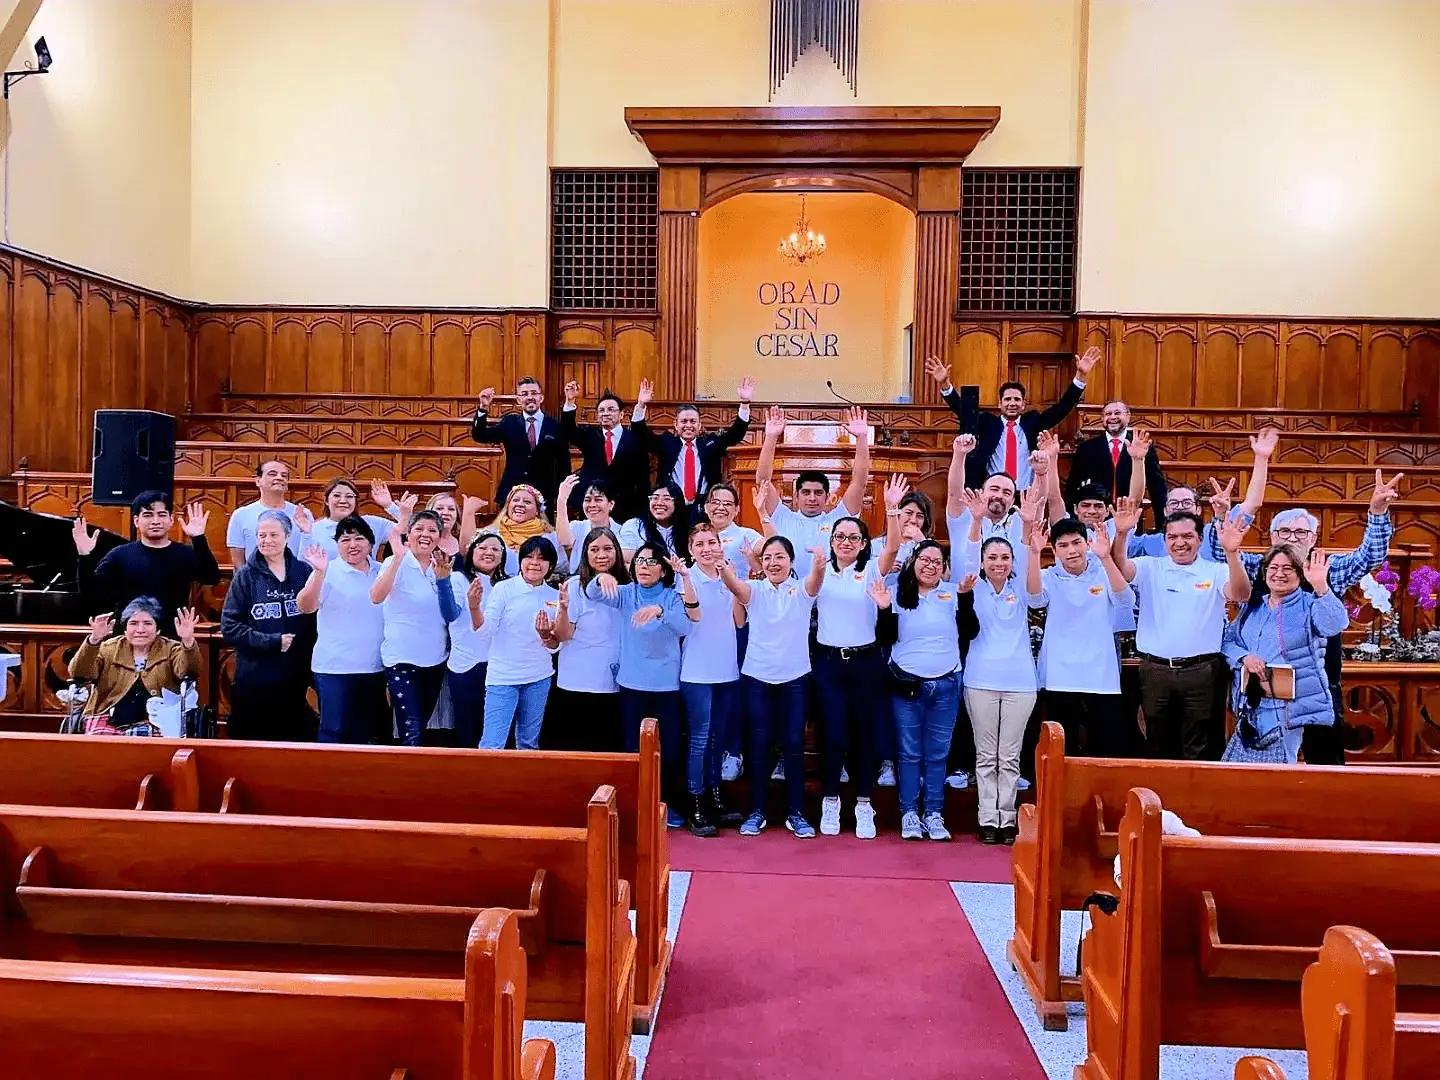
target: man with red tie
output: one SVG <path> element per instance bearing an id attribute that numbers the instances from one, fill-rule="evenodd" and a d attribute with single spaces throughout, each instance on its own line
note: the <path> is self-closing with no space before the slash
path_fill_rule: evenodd
<path id="1" fill-rule="evenodd" d="M 489 414 L 495 395 L 494 387 L 487 387 L 479 394 L 479 405 L 472 420 L 471 436 L 478 443 L 499 443 L 504 447 L 505 461 L 495 500 L 501 506 L 510 489 L 521 482 L 540 490 L 549 507 L 553 507 L 560 481 L 570 473 L 569 450 L 556 419 L 543 413 L 543 390 L 538 380 L 528 376 L 518 380 L 515 397 L 521 412 L 508 414 L 494 422 Z"/>
<path id="2" fill-rule="evenodd" d="M 1118 494 L 1129 490 L 1132 476 L 1133 459 L 1129 449 L 1133 436 L 1129 410 L 1125 403 L 1117 400 L 1107 403 L 1102 412 L 1103 431 L 1095 437 L 1080 441 L 1076 446 L 1065 491 L 1066 502 L 1073 509 L 1077 491 L 1087 484 L 1099 484 Z M 1167 486 L 1155 449 L 1152 445 L 1145 456 L 1145 486 L 1158 521 L 1166 504 Z"/>
<path id="3" fill-rule="evenodd" d="M 966 487 L 979 490 L 988 476 L 1003 472 L 1011 477 L 1020 491 L 1028 488 L 1033 479 L 1028 457 L 1036 447 L 1039 434 L 1060 424 L 1081 400 L 1088 375 L 1100 358 L 1100 350 L 1093 346 L 1075 360 L 1077 374 L 1058 402 L 1043 411 L 1027 410 L 1026 389 L 1020 382 L 1006 381 L 999 389 L 999 414 L 979 412 L 976 430 L 960 432 L 976 436 L 976 450 L 966 458 Z M 958 418 L 963 416 L 959 394 L 950 382 L 950 367 L 934 356 L 925 361 L 926 373 L 940 385 L 942 398 Z"/>
<path id="4" fill-rule="evenodd" d="M 724 456 L 728 449 L 743 442 L 747 434 L 755 380 L 747 375 L 736 390 L 740 402 L 736 419 L 723 433 L 711 434 L 702 433 L 699 409 L 693 405 L 683 405 L 677 412 L 673 434 L 668 432 L 653 436 L 653 447 L 658 463 L 657 482 L 673 481 L 682 492 L 690 515 L 702 501 L 710 486 L 722 480 Z M 631 432 L 650 433 L 645 424 L 645 403 L 649 398 L 642 392 L 632 423 Z"/>
<path id="5" fill-rule="evenodd" d="M 599 397 L 595 409 L 597 426 L 577 424 L 580 385 L 572 380 L 565 385 L 560 427 L 566 440 L 581 451 L 580 481 L 571 497 L 571 518 L 578 518 L 585 492 L 595 483 L 602 483 L 616 504 L 611 514 L 615 521 L 625 521 L 639 515 L 644 509 L 650 486 L 650 434 L 644 426 L 625 428 L 621 423 L 625 402 L 608 389 Z M 651 398 L 651 384 L 643 380 L 632 419 L 644 415 L 643 407 Z"/>

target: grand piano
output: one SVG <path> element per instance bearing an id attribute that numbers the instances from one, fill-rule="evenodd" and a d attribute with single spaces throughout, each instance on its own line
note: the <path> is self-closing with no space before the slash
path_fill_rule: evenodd
<path id="1" fill-rule="evenodd" d="M 81 597 L 78 576 L 78 561 L 71 532 L 73 519 L 34 512 L 0 500 L 0 555 L 10 563 L 0 583 L 0 623 L 11 624 L 84 626 L 92 612 Z M 128 539 L 102 528 L 93 557 L 97 559 Z"/>

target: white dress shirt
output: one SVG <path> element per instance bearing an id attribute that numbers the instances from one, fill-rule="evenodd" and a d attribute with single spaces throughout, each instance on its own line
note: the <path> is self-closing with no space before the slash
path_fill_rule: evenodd
<path id="1" fill-rule="evenodd" d="M 1017 488 L 1021 490 L 1029 487 L 1033 481 L 1033 472 L 1029 463 L 1030 446 L 1025 432 L 1017 417 L 1014 422 L 1002 419 L 1002 427 L 1000 439 L 988 465 L 989 474 L 1005 472 L 1006 431 L 1013 422 L 1016 444 L 1016 464 L 1017 474 L 1014 478 Z"/>

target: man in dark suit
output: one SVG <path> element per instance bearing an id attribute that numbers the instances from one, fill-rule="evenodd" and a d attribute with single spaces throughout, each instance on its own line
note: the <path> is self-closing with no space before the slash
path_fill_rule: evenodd
<path id="1" fill-rule="evenodd" d="M 736 390 L 740 403 L 736 419 L 724 432 L 717 434 L 702 433 L 699 409 L 693 405 L 681 406 L 676 415 L 674 432 L 651 434 L 645 423 L 646 408 L 653 395 L 652 386 L 647 379 L 641 383 L 631 430 L 649 438 L 658 463 L 656 483 L 673 481 L 682 493 L 691 513 L 701 504 L 709 487 L 723 479 L 724 456 L 728 449 L 743 442 L 747 434 L 755 380 L 747 375 Z"/>
<path id="2" fill-rule="evenodd" d="M 1130 425 L 1130 412 L 1123 401 L 1111 401 L 1102 410 L 1103 433 L 1078 443 L 1073 456 L 1066 488 L 1066 501 L 1073 509 L 1077 491 L 1085 484 L 1097 484 L 1117 493 L 1129 491 L 1133 472 L 1133 458 L 1129 452 L 1134 433 Z M 1152 445 L 1144 455 L 1145 489 L 1158 519 L 1166 503 L 1167 485 L 1160 468 L 1158 455 Z"/>
<path id="3" fill-rule="evenodd" d="M 619 522 L 636 517 L 646 505 L 650 480 L 649 432 L 645 427 L 626 429 L 620 422 L 625 405 L 618 396 L 607 389 L 597 402 L 595 411 L 598 425 L 581 425 L 577 424 L 580 387 L 576 381 L 565 383 L 560 428 L 567 442 L 581 450 L 580 480 L 571 499 L 573 516 L 578 518 L 584 493 L 592 483 L 603 482 L 616 502 L 612 517 Z"/>
<path id="4" fill-rule="evenodd" d="M 526 376 L 517 383 L 516 398 L 521 412 L 506 415 L 493 424 L 488 414 L 496 391 L 491 386 L 481 391 L 471 430 L 472 438 L 479 443 L 501 443 L 505 451 L 505 464 L 496 495 L 497 507 L 502 507 L 510 488 L 522 482 L 536 488 L 546 499 L 548 512 L 552 514 L 559 483 L 570 471 L 569 452 L 558 421 L 542 413 L 543 389 L 536 379 Z"/>
<path id="5" fill-rule="evenodd" d="M 1043 411 L 1027 410 L 1025 386 L 1011 380 L 1002 384 L 999 391 L 999 416 L 986 412 L 979 413 L 976 431 L 965 431 L 959 395 L 950 381 L 950 366 L 933 356 L 925 361 L 926 373 L 940 385 L 942 398 L 962 422 L 962 434 L 974 434 L 977 448 L 966 459 L 966 487 L 979 490 L 988 476 L 1001 473 L 1009 475 L 1019 491 L 1028 488 L 1034 479 L 1028 456 L 1036 447 L 1039 434 L 1060 424 L 1081 399 L 1088 375 L 1100 358 L 1100 350 L 1093 346 L 1076 359 L 1076 376 L 1058 402 Z"/>

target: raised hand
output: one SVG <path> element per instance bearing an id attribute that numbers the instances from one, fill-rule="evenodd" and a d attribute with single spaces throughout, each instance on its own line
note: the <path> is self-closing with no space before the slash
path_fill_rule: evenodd
<path id="1" fill-rule="evenodd" d="M 667 563 L 677 576 L 683 579 L 688 579 L 690 575 L 690 569 L 677 554 L 672 553 L 665 557 Z"/>
<path id="2" fill-rule="evenodd" d="M 968 573 L 956 586 L 957 592 L 962 594 L 972 592 L 978 580 L 977 575 L 973 573 Z"/>
<path id="3" fill-rule="evenodd" d="M 765 423 L 765 436 L 780 437 L 784 435 L 786 427 L 786 417 L 784 409 L 779 406 L 771 406 L 766 410 Z"/>
<path id="4" fill-rule="evenodd" d="M 1331 563 L 1331 557 L 1326 555 L 1317 548 L 1312 548 L 1305 562 L 1304 573 L 1306 579 L 1318 595 L 1322 595 L 1329 590 L 1329 574 Z"/>
<path id="5" fill-rule="evenodd" d="M 409 518 L 414 514 L 419 498 L 418 493 L 413 493 L 406 491 L 398 501 L 404 520 L 408 522 Z"/>
<path id="6" fill-rule="evenodd" d="M 1037 521 L 1032 523 L 1026 523 L 1023 535 L 1023 540 L 1033 555 L 1037 558 L 1042 554 L 1047 544 L 1048 538 L 1047 532 L 1041 524 Z"/>
<path id="7" fill-rule="evenodd" d="M 472 613 L 478 612 L 483 605 L 484 587 L 484 578 L 477 575 L 469 584 L 466 595 L 467 606 Z M 565 593 L 562 589 L 561 600 L 563 606 Z"/>
<path id="8" fill-rule="evenodd" d="M 571 495 L 579 483 L 579 475 L 572 473 L 563 479 L 558 487 L 557 506 L 568 506 Z"/>
<path id="9" fill-rule="evenodd" d="M 1377 468 L 1375 476 L 1375 486 L 1369 505 L 1369 513 L 1373 515 L 1382 515 L 1388 512 L 1390 505 L 1398 498 L 1399 492 L 1398 484 L 1403 477 L 1403 473 L 1397 473 L 1388 483 L 1383 479 L 1382 470 Z"/>
<path id="10" fill-rule="evenodd" d="M 1029 461 L 1034 475 L 1038 478 L 1044 478 L 1048 473 L 1051 460 L 1049 453 L 1042 449 L 1037 449 L 1029 454 Z"/>
<path id="11" fill-rule="evenodd" d="M 1277 445 L 1279 436 L 1278 428 L 1266 427 L 1257 434 L 1250 436 L 1249 440 L 1252 450 L 1256 457 L 1268 458 L 1272 456 Z"/>
<path id="12" fill-rule="evenodd" d="M 391 494 L 387 484 L 380 480 L 370 480 L 370 496 L 372 501 L 381 508 L 388 508 L 392 503 Z"/>
<path id="13" fill-rule="evenodd" d="M 892 595 L 883 578 L 878 576 L 872 580 L 869 589 L 869 595 L 880 609 L 888 609 L 892 602 Z"/>
<path id="14" fill-rule="evenodd" d="M 1076 374 L 1082 378 L 1086 378 L 1101 358 L 1101 351 L 1099 347 L 1091 345 L 1083 354 L 1076 357 Z"/>
<path id="15" fill-rule="evenodd" d="M 966 433 L 956 437 L 953 443 L 954 450 L 959 452 L 963 456 L 967 456 L 975 450 L 977 443 L 974 435 Z"/>
<path id="16" fill-rule="evenodd" d="M 569 589 L 566 587 L 559 587 L 558 592 L 557 603 L 559 611 L 563 613 L 568 612 L 569 594 Z"/>
<path id="17" fill-rule="evenodd" d="M 1231 507 L 1236 480 L 1233 476 L 1223 488 L 1215 477 L 1210 477 L 1208 481 L 1212 493 L 1208 498 L 1214 519 L 1221 522 L 1228 514 Z"/>
<path id="18" fill-rule="evenodd" d="M 1113 518 L 1117 536 L 1132 533 L 1139 521 L 1140 509 L 1138 501 L 1128 496 L 1123 496 L 1115 500 Z"/>
<path id="19" fill-rule="evenodd" d="M 663 616 L 663 608 L 658 604 L 650 604 L 638 608 L 632 619 L 632 625 L 639 627 L 643 626 Z"/>
<path id="20" fill-rule="evenodd" d="M 983 490 L 966 488 L 960 502 L 971 513 L 972 517 L 978 519 L 986 516 L 988 509 L 988 498 Z"/>
<path id="21" fill-rule="evenodd" d="M 894 474 L 884 487 L 884 502 L 887 510 L 897 509 L 909 490 L 909 483 L 902 474 Z"/>
<path id="22" fill-rule="evenodd" d="M 542 608 L 536 615 L 534 622 L 535 628 L 539 636 L 543 639 L 553 637 L 554 633 L 554 623 L 546 611 Z"/>
<path id="23" fill-rule="evenodd" d="M 740 401 L 748 404 L 753 398 L 756 385 L 756 380 L 752 377 L 747 375 L 742 378 L 737 389 L 737 396 Z"/>
<path id="24" fill-rule="evenodd" d="M 480 411 L 488 411 L 492 404 L 495 394 L 494 386 L 483 388 L 479 395 L 479 403 Z"/>
<path id="25" fill-rule="evenodd" d="M 99 644 L 113 633 L 115 621 L 113 615 L 109 613 L 105 613 L 92 617 L 88 620 L 90 628 L 89 641 L 93 644 Z"/>
<path id="26" fill-rule="evenodd" d="M 462 503 L 462 521 L 474 521 L 482 509 L 488 505 L 487 500 L 471 495 L 464 495 Z M 564 493 L 564 485 L 562 481 L 561 490 Z"/>
<path id="27" fill-rule="evenodd" d="M 192 539 L 204 535 L 209 519 L 209 513 L 200 502 L 192 502 L 186 507 L 185 516 L 181 523 L 182 533 Z"/>
<path id="28" fill-rule="evenodd" d="M 823 568 L 829 556 L 827 551 L 820 547 L 811 547 L 808 550 L 812 557 L 812 567 Z"/>
<path id="29" fill-rule="evenodd" d="M 932 356 L 925 359 L 924 366 L 926 373 L 940 388 L 951 384 L 951 367 L 936 357 Z"/>
<path id="30" fill-rule="evenodd" d="M 1143 460 L 1148 453 L 1152 445 L 1152 437 L 1149 429 L 1138 428 L 1133 431 L 1131 440 L 1127 450 L 1130 457 L 1136 462 Z"/>
<path id="31" fill-rule="evenodd" d="M 752 501 L 756 510 L 763 518 L 769 494 L 774 485 L 769 481 L 756 481 L 752 495 Z"/>
<path id="32" fill-rule="evenodd" d="M 187 648 L 193 647 L 195 643 L 195 634 L 198 618 L 196 611 L 192 608 L 178 608 L 175 618 L 174 623 L 178 639 L 183 646 Z"/>
<path id="33" fill-rule="evenodd" d="M 453 570 L 453 562 L 451 556 L 445 553 L 437 546 L 431 553 L 431 559 L 437 581 L 443 581 L 449 578 Z"/>
<path id="34" fill-rule="evenodd" d="M 394 554 L 399 555 L 402 551 L 404 535 L 403 530 L 403 525 L 399 523 L 393 523 L 386 536 L 385 541 L 391 549 Z"/>
<path id="35" fill-rule="evenodd" d="M 1040 521 L 1046 497 L 1046 493 L 1041 484 L 1037 483 L 1026 489 L 1022 496 L 1019 513 L 1022 521 L 1029 525 L 1037 525 Z"/>
<path id="36" fill-rule="evenodd" d="M 317 572 L 324 573 L 328 567 L 328 556 L 324 549 L 317 545 L 312 544 L 305 550 L 304 557 L 306 562 Z"/>
<path id="37" fill-rule="evenodd" d="M 303 505 L 297 505 L 293 517 L 293 524 L 301 534 L 308 535 L 313 531 L 315 520 L 312 513 Z"/>
<path id="38" fill-rule="evenodd" d="M 566 405 L 574 405 L 578 400 L 580 393 L 580 384 L 574 380 L 570 380 L 565 383 L 562 391 Z"/>
<path id="39" fill-rule="evenodd" d="M 1090 540 L 1091 551 L 1102 561 L 1109 559 L 1112 553 L 1112 543 L 1103 522 L 1096 527 Z"/>
<path id="40" fill-rule="evenodd" d="M 1217 535 L 1221 548 L 1229 555 L 1239 551 L 1249 527 L 1237 518 L 1226 517 L 1222 523 L 1217 526 Z"/>
<path id="41" fill-rule="evenodd" d="M 1037 448 L 1047 454 L 1052 462 L 1057 461 L 1061 449 L 1059 436 L 1051 429 L 1040 433 L 1037 439 Z"/>
<path id="42" fill-rule="evenodd" d="M 78 555 L 85 556 L 91 554 L 98 544 L 98 531 L 90 532 L 83 517 L 76 517 L 72 527 L 72 535 Z"/>
<path id="43" fill-rule="evenodd" d="M 650 379 L 642 379 L 637 390 L 637 404 L 642 406 L 647 405 L 653 400 L 654 393 L 653 384 Z"/>
<path id="44" fill-rule="evenodd" d="M 612 599 L 618 596 L 619 586 L 617 579 L 611 574 L 607 573 L 596 574 L 594 580 L 598 585 L 603 596 Z"/>
<path id="45" fill-rule="evenodd" d="M 868 437 L 869 431 L 868 414 L 865 409 L 852 407 L 848 411 L 846 430 L 858 440 Z"/>

